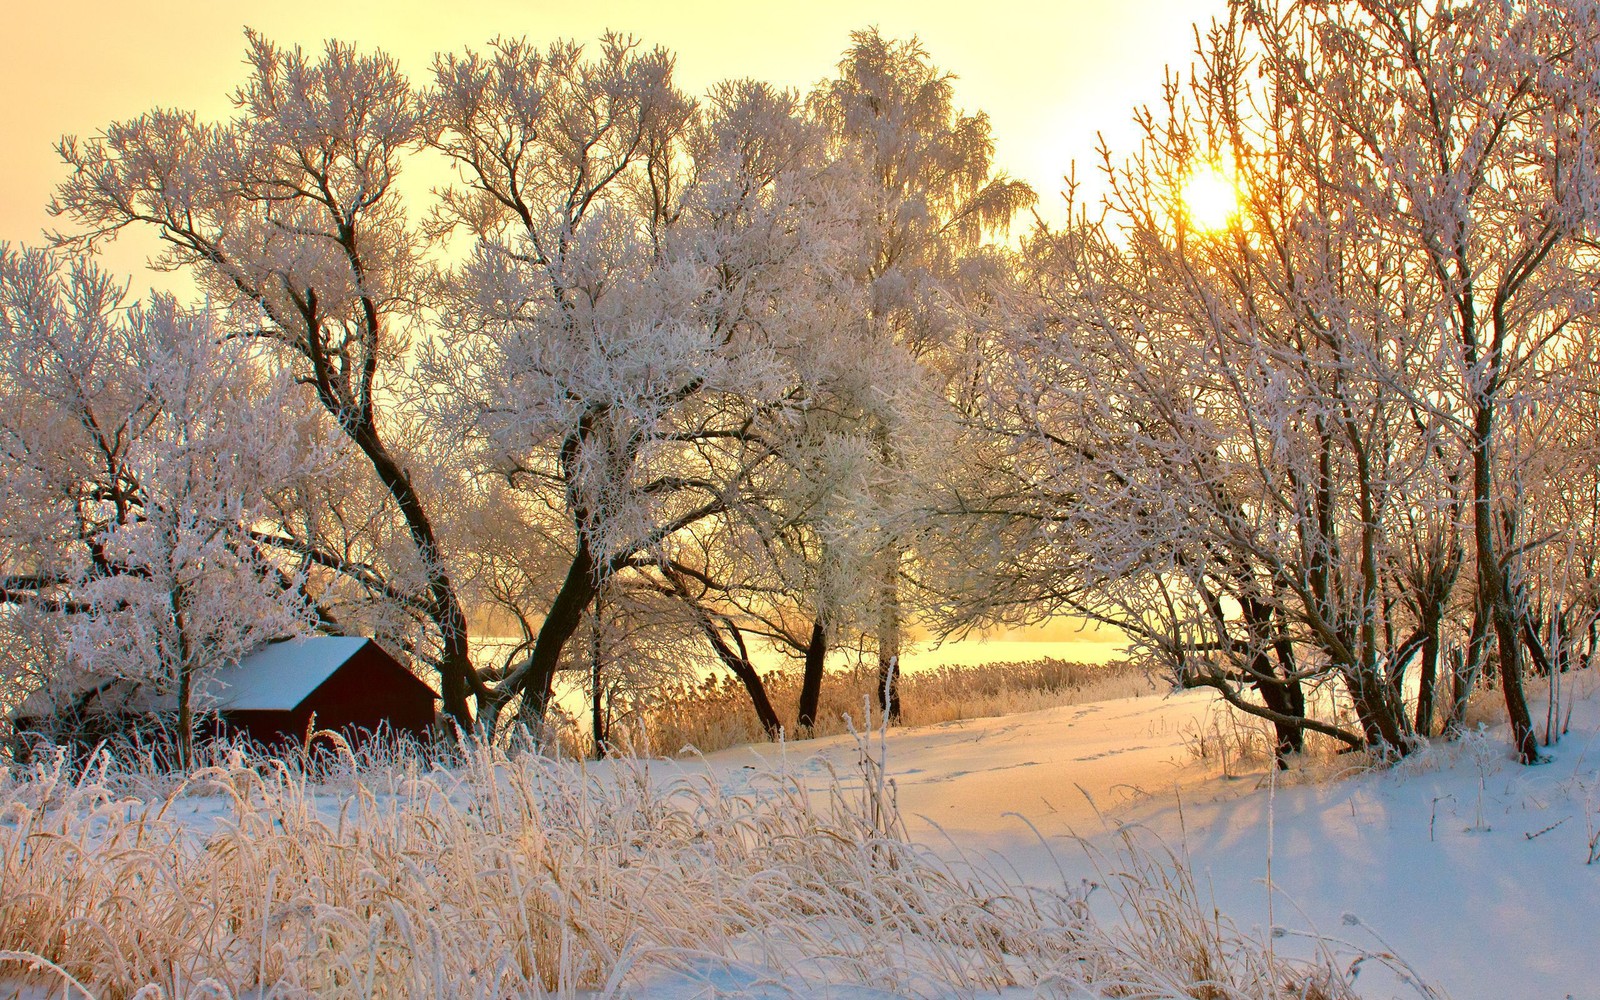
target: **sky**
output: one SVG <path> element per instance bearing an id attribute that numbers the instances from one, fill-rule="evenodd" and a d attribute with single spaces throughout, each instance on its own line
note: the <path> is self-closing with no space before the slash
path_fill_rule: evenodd
<path id="1" fill-rule="evenodd" d="M 242 28 L 248 24 L 280 43 L 316 48 L 331 37 L 386 50 L 416 79 L 422 79 L 436 51 L 481 45 L 497 35 L 524 36 L 541 44 L 561 38 L 591 41 L 610 28 L 675 51 L 680 86 L 694 94 L 720 79 L 748 76 L 805 90 L 834 69 L 852 30 L 874 25 L 891 37 L 919 36 L 937 66 L 955 74 L 958 105 L 990 114 L 1000 168 L 1034 185 L 1047 216 L 1058 211 L 1062 178 L 1076 158 L 1080 179 L 1092 172 L 1097 133 L 1119 148 L 1132 144 L 1130 110 L 1157 98 L 1165 67 L 1186 68 L 1194 45 L 1192 23 L 1222 15 L 1226 0 L 1058 0 L 1044 3 L 817 0 L 808 4 L 613 0 L 554 3 L 543 0 L 454 0 L 445 4 L 407 0 L 280 0 L 260 5 L 211 0 L 0 0 L 0 211 L 0 242 L 37 243 L 45 226 L 60 226 L 43 209 L 63 170 L 51 146 L 62 134 L 91 135 L 109 124 L 161 105 L 221 119 L 231 111 L 227 96 L 244 77 Z M 156 245 L 149 236 L 122 240 L 106 252 L 110 267 L 132 278 Z"/>

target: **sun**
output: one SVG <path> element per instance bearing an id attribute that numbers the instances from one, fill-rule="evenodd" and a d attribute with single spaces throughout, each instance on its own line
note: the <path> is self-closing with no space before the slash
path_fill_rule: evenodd
<path id="1" fill-rule="evenodd" d="M 1199 166 L 1190 172 L 1181 186 L 1180 195 L 1187 225 L 1199 231 L 1215 231 L 1225 229 L 1233 222 L 1239 211 L 1238 188 L 1218 164 L 1211 163 Z"/>

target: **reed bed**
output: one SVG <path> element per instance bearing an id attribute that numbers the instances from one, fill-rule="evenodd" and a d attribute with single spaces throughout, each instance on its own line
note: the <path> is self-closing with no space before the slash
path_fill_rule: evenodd
<path id="1" fill-rule="evenodd" d="M 814 996 L 824 985 L 873 987 L 899 997 L 966 997 L 1012 988 L 1016 997 L 1341 998 L 1354 995 L 1335 961 L 1298 966 L 1236 931 L 1201 900 L 1176 859 L 1138 850 L 1119 857 L 1104 887 L 1027 885 L 969 858 L 954 866 L 905 838 L 879 749 L 860 738 L 860 770 L 808 784 L 782 771 L 738 779 L 738 788 L 670 762 L 633 757 L 592 765 L 543 757 L 527 748 L 470 747 L 448 768 L 405 756 L 314 784 L 300 765 L 231 749 L 217 762 L 158 789 L 144 772 L 121 772 L 103 755 L 76 773 L 59 757 L 0 778 L 0 985 L 50 996 L 111 998 L 642 997 L 669 980 L 707 983 L 705 996 L 739 997 L 743 984 L 782 982 L 796 996 Z M 1094 893 L 1109 894 L 1121 914 L 1104 921 Z"/>
<path id="2" fill-rule="evenodd" d="M 979 665 L 946 665 L 905 674 L 900 678 L 901 725 L 914 726 L 1040 710 L 1053 707 L 1157 693 L 1158 688 L 1145 671 L 1126 662 L 1087 664 L 1051 658 L 1020 662 L 1001 662 Z M 652 702 L 630 724 L 616 727 L 612 739 L 638 753 L 669 756 L 690 747 L 702 753 L 766 740 L 743 686 L 730 675 L 717 675 L 695 683 L 681 683 L 652 696 Z M 840 735 L 861 722 L 863 704 L 876 704 L 874 669 L 831 671 L 824 680 L 815 726 L 805 732 L 794 728 L 802 676 L 794 669 L 765 674 L 766 689 L 780 718 L 791 724 L 784 731 L 788 739 Z M 586 731 L 570 742 L 581 749 L 588 741 Z"/>

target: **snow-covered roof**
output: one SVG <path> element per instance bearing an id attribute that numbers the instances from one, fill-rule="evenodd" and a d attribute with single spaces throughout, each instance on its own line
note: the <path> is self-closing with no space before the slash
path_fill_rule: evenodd
<path id="1" fill-rule="evenodd" d="M 177 700 L 152 686 L 131 680 L 101 675 L 87 675 L 74 678 L 71 683 L 61 682 L 33 691 L 11 713 L 11 718 L 19 720 L 39 719 L 61 711 L 128 711 L 138 713 L 173 710 Z"/>
<path id="2" fill-rule="evenodd" d="M 216 670 L 205 684 L 207 699 L 219 710 L 292 710 L 350 659 L 370 640 L 360 637 L 315 636 L 272 643 L 232 664 Z"/>
<path id="3" fill-rule="evenodd" d="M 293 710 L 371 640 L 361 637 L 313 636 L 271 643 L 235 663 L 218 668 L 204 679 L 196 693 L 195 710 Z M 149 713 L 176 711 L 177 695 L 168 685 L 89 674 L 74 677 L 74 682 L 33 692 L 12 714 L 16 718 L 37 718 L 50 714 L 75 700 L 84 699 L 84 708 L 90 711 Z"/>

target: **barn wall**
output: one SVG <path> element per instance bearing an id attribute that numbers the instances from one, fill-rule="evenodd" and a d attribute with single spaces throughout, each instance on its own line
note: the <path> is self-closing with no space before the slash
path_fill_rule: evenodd
<path id="1" fill-rule="evenodd" d="M 299 745 L 305 736 L 310 715 L 310 711 L 268 711 L 262 710 L 240 711 L 236 710 L 222 713 L 223 729 L 226 735 L 246 738 L 266 746 Z M 320 728 L 323 723 L 319 717 L 318 722 Z"/>
<path id="2" fill-rule="evenodd" d="M 301 709 L 316 712 L 318 728 L 371 731 L 385 724 L 392 730 L 425 741 L 428 737 L 435 718 L 433 693 L 423 683 L 374 644 L 368 644 L 303 702 Z"/>

